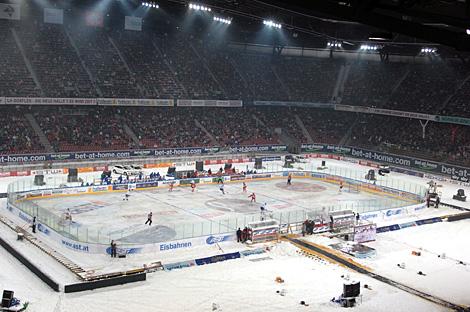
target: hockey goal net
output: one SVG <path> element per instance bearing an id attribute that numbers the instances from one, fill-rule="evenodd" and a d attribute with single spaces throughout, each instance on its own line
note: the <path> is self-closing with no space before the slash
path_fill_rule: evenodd
<path id="1" fill-rule="evenodd" d="M 360 188 L 359 184 L 353 183 L 346 183 L 344 187 L 344 190 L 347 192 L 354 193 L 358 193 L 360 192 Z"/>

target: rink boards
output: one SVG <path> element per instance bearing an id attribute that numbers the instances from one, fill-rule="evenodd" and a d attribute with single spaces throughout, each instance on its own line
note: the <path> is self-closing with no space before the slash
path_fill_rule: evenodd
<path id="1" fill-rule="evenodd" d="M 23 222 L 32 223 L 32 217 L 17 207 L 16 202 L 20 202 L 50 198 L 58 198 L 68 196 L 96 195 L 117 192 L 125 192 L 129 189 L 138 191 L 142 191 L 157 188 L 168 188 L 169 181 L 153 181 L 124 184 L 73 187 L 35 190 L 14 194 L 16 201 L 9 201 L 8 210 Z M 119 252 L 129 254 L 153 252 L 165 252 L 180 249 L 190 249 L 197 246 L 209 245 L 236 240 L 232 230 L 228 232 L 184 239 L 172 240 L 165 242 L 138 244 L 122 244 Z M 377 195 L 397 197 L 414 205 L 408 205 L 412 211 L 421 207 L 419 195 L 351 179 L 319 172 L 298 171 L 290 173 L 296 178 L 306 178 L 331 183 L 338 183 L 342 182 L 358 184 L 361 190 Z M 38 228 L 39 232 L 57 245 L 82 253 L 101 254 L 110 252 L 107 244 L 101 244 L 78 241 L 63 235 L 44 222 L 39 217 Z M 243 182 L 279 179 L 285 179 L 289 171 L 244 175 L 222 176 L 225 182 L 234 182 L 239 183 Z M 408 213 L 408 207 L 399 208 L 367 213 L 360 216 L 365 219 L 385 218 L 400 214 Z M 215 177 L 190 179 L 199 184 L 212 184 L 217 183 L 219 177 Z M 173 184 L 181 186 L 189 185 L 190 180 L 175 180 Z"/>

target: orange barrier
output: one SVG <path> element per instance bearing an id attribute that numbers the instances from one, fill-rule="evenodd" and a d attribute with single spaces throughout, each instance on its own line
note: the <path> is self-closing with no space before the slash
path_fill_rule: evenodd
<path id="1" fill-rule="evenodd" d="M 155 164 L 146 164 L 145 163 L 144 168 L 160 168 L 171 167 L 175 165 L 174 163 L 159 163 Z"/>
<path id="2" fill-rule="evenodd" d="M 82 168 L 77 168 L 79 174 L 80 173 L 94 172 L 94 168 L 92 167 L 80 167 Z"/>

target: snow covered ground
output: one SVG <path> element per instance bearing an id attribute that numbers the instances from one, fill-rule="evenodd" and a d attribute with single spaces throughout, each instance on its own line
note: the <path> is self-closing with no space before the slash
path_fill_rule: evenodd
<path id="1" fill-rule="evenodd" d="M 470 306 L 470 291 L 467 286 L 470 279 L 470 250 L 468 246 L 468 237 L 470 237 L 470 219 L 450 223 L 446 222 L 438 223 L 412 228 L 407 228 L 402 230 L 380 234 L 378 240 L 367 245 L 377 250 L 377 257 L 365 263 L 384 275 L 409 285 L 410 283 L 420 290 L 455 303 Z M 405 263 L 405 269 L 398 268 L 397 263 Z M 412 251 L 421 252 L 421 256 L 412 256 Z M 418 271 L 422 271 L 426 276 L 417 275 Z"/>
<path id="2" fill-rule="evenodd" d="M 407 228 L 400 230 L 377 234 L 377 240 L 364 244 L 375 249 L 377 253 L 375 257 L 364 259 L 354 259 L 358 262 L 367 266 L 377 273 L 429 294 L 459 305 L 470 306 L 470 290 L 468 290 L 468 281 L 470 281 L 470 251 L 467 247 L 470 234 L 470 219 L 453 222 L 444 222 Z M 332 239 L 320 236 L 308 236 L 306 240 L 327 246 L 340 241 L 339 239 Z M 419 213 L 421 217 L 438 216 L 439 212 L 431 208 Z M 394 219 L 395 223 L 411 219 L 407 217 Z M 413 255 L 412 251 L 421 252 L 420 256 Z M 420 270 L 425 275 L 417 275 Z"/>
<path id="3" fill-rule="evenodd" d="M 0 290 L 10 289 L 15 291 L 15 296 L 31 302 L 29 311 L 79 312 L 92 311 L 212 311 L 213 303 L 220 307 L 218 311 L 336 311 L 344 309 L 329 301 L 341 294 L 344 280 L 341 276 L 348 275 L 352 279 L 371 286 L 371 290 L 362 288 L 362 301 L 354 311 L 447 311 L 447 309 L 398 289 L 332 264 L 308 258 L 296 252 L 297 248 L 286 242 L 276 243 L 268 253 L 218 263 L 167 272 L 161 271 L 149 274 L 146 282 L 73 294 L 55 293 L 0 247 Z M 376 258 L 361 261 L 378 273 L 457 304 L 470 305 L 470 293 L 465 285 L 470 279 L 470 257 L 467 240 L 470 234 L 470 220 L 448 223 L 439 223 L 379 234 L 377 241 L 367 244 L 377 250 Z M 116 269 L 160 260 L 177 261 L 215 255 L 221 252 L 214 245 L 186 251 L 182 250 L 164 254 L 134 255 L 126 259 L 126 263 L 104 256 L 88 257 L 74 251 L 61 248 L 61 252 L 73 260 L 80 260 L 87 268 L 101 270 L 108 268 Z M 38 265 L 52 273 L 56 272 L 61 283 L 67 283 L 73 280 L 55 261 L 23 243 L 20 250 L 35 259 Z M 459 212 L 450 208 L 424 209 L 416 214 L 380 221 L 379 225 Z M 443 181 L 443 200 L 455 204 L 451 198 L 458 188 L 464 188 L 467 194 L 470 189 Z M 329 165 L 367 173 L 367 167 L 339 161 L 327 160 Z M 392 172 L 391 177 L 424 185 L 428 180 Z M 223 246 L 225 252 L 247 249 L 239 244 L 231 243 Z M 8 228 L 0 227 L 0 235 L 14 242 L 14 235 Z M 333 240 L 318 236 L 308 238 L 324 244 L 332 244 Z M 6 185 L 15 178 L 0 179 L 0 188 L 6 190 Z M 274 282 L 277 275 L 285 280 L 284 285 Z M 420 257 L 410 255 L 413 250 L 423 252 Z M 397 263 L 405 263 L 405 269 L 398 268 Z M 285 297 L 275 293 L 285 289 Z M 91 173 L 83 176 L 95 177 L 98 173 Z M 300 300 L 305 301 L 309 306 L 299 305 Z M 321 160 L 315 160 L 314 166 L 318 166 Z M 445 252 L 445 259 L 437 256 Z M 426 276 L 416 275 L 421 270 Z M 259 261 L 251 261 L 258 258 L 266 258 Z M 458 264 L 461 260 L 468 265 Z M 4 199 L 0 204 L 4 209 Z"/>
<path id="4" fill-rule="evenodd" d="M 131 311 L 182 311 L 201 312 L 212 311 L 213 304 L 218 305 L 220 311 L 230 312 L 241 311 L 336 311 L 344 309 L 329 301 L 341 294 L 344 280 L 341 276 L 349 275 L 350 279 L 360 281 L 362 285 L 368 284 L 372 290 L 362 288 L 362 302 L 353 310 L 374 312 L 403 311 L 447 311 L 446 309 L 385 284 L 351 272 L 341 267 L 305 257 L 295 252 L 296 248 L 288 243 L 284 242 L 276 245 L 269 253 L 235 260 L 167 272 L 162 271 L 148 275 L 148 280 L 140 283 L 74 294 L 58 294 L 48 290 L 42 283 L 14 260 L 7 255 L 0 259 L 2 281 L 0 285 L 5 289 L 14 289 L 17 297 L 30 300 L 30 311 L 41 312 Z M 274 282 L 278 276 L 286 281 L 282 284 Z M 300 301 L 305 301 L 309 306 L 300 305 Z M 265 260 L 251 261 L 257 258 L 266 258 Z M 285 292 L 284 297 L 275 292 Z"/>

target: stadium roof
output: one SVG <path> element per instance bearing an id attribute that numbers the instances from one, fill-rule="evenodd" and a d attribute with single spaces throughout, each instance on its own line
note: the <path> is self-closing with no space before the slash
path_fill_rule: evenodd
<path id="1" fill-rule="evenodd" d="M 367 41 L 371 37 L 388 37 L 387 41 L 391 41 L 395 44 L 400 43 L 417 44 L 436 43 L 452 47 L 461 51 L 470 51 L 470 0 L 291 0 L 285 1 L 273 0 L 155 0 L 163 9 L 176 14 L 183 13 L 190 1 L 209 6 L 217 12 L 230 16 L 241 17 L 260 21 L 264 18 L 270 18 L 282 24 L 283 28 L 292 34 L 291 38 L 297 38 L 297 33 L 313 35 L 323 39 Z M 72 4 L 78 6 L 95 3 L 102 0 L 47 0 L 51 2 Z M 119 0 L 114 3 L 126 2 L 138 7 L 144 1 L 137 0 Z M 245 19 L 245 24 L 240 25 L 248 31 L 253 23 Z"/>
<path id="2" fill-rule="evenodd" d="M 250 1 L 240 0 L 233 0 L 224 2 L 253 8 L 256 4 L 260 10 L 264 6 L 278 10 L 278 14 L 285 14 L 289 12 L 296 17 L 298 23 L 306 22 L 310 25 L 315 16 L 324 22 L 328 21 L 333 23 L 356 22 L 407 36 L 450 46 L 460 50 L 470 51 L 470 4 L 470 0 L 334 0 L 314 0 L 310 1 L 298 0 L 281 1 L 277 0 Z M 300 16 L 304 16 L 304 21 L 300 21 Z M 311 17 L 309 22 L 307 16 Z"/>

